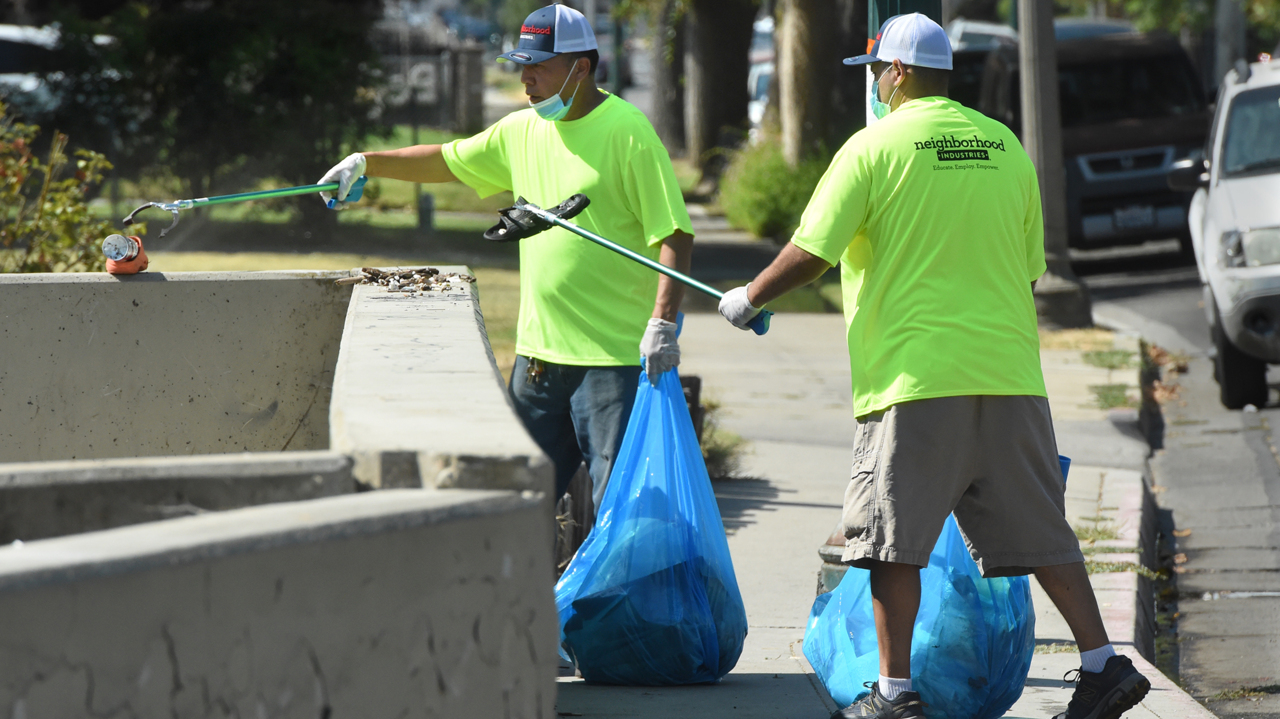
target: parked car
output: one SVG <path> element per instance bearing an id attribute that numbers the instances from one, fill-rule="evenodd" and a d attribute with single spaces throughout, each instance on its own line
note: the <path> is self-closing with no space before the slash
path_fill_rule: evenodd
<path id="1" fill-rule="evenodd" d="M 1203 155 L 1178 162 L 1168 174 L 1168 184 L 1177 191 L 1194 191 L 1189 213 L 1189 228 L 1204 293 L 1204 305 L 1216 351 L 1215 372 L 1223 405 L 1234 410 L 1250 404 L 1262 408 L 1270 398 L 1266 375 L 1267 363 L 1280 363 L 1280 62 L 1240 63 L 1221 83 L 1215 114 Z"/>
<path id="2" fill-rule="evenodd" d="M 59 103 L 42 75 L 54 65 L 54 52 L 59 40 L 59 33 L 55 28 L 12 25 L 0 25 L 0 99 L 29 118 L 39 118 L 56 109 Z"/>
<path id="3" fill-rule="evenodd" d="M 1113 23 L 1058 23 L 1058 32 L 1073 38 L 1058 41 L 1059 83 L 1063 150 L 1067 184 L 1068 242 L 1071 247 L 1087 249 L 1177 237 L 1190 257 L 1190 238 L 1185 225 L 1190 194 L 1169 189 L 1164 176 L 1174 163 L 1201 150 L 1208 132 L 1210 113 L 1191 62 L 1177 41 L 1166 35 L 1128 32 Z M 1004 39 L 989 50 L 957 50 L 950 92 L 956 100 L 1005 123 L 1016 133 L 1022 132 L 1017 44 Z"/>

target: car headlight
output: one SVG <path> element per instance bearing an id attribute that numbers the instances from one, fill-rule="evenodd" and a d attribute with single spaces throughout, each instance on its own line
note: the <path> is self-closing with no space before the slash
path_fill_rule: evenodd
<path id="1" fill-rule="evenodd" d="M 1232 230 L 1222 234 L 1220 256 L 1223 267 L 1253 267 L 1280 264 L 1280 227 L 1242 230 Z"/>

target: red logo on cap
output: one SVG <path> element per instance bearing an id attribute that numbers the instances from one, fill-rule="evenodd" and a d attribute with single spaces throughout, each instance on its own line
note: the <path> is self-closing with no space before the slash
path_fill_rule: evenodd
<path id="1" fill-rule="evenodd" d="M 550 35 L 552 32 L 551 28 L 542 28 L 522 25 L 521 29 L 521 33 L 526 33 Z"/>

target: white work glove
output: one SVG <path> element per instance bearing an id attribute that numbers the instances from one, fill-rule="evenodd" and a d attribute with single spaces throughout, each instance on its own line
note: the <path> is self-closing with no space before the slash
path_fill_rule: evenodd
<path id="1" fill-rule="evenodd" d="M 352 153 L 332 168 L 321 178 L 317 184 L 324 184 L 336 181 L 340 183 L 336 196 L 336 202 L 333 209 L 341 210 L 348 204 L 344 201 L 350 192 L 352 184 L 360 177 L 365 174 L 366 166 L 366 159 L 362 153 Z M 319 192 L 320 196 L 327 204 L 333 195 L 328 192 Z"/>
<path id="2" fill-rule="evenodd" d="M 724 294 L 718 306 L 720 314 L 732 324 L 740 329 L 745 330 L 749 329 L 748 323 L 760 313 L 761 309 L 754 307 L 748 299 L 748 285 L 732 289 Z"/>
<path id="3" fill-rule="evenodd" d="M 650 318 L 640 344 L 641 354 L 645 361 L 646 372 L 652 384 L 656 386 L 661 376 L 671 369 L 679 365 L 680 351 L 677 341 L 677 324 L 658 318 Z"/>

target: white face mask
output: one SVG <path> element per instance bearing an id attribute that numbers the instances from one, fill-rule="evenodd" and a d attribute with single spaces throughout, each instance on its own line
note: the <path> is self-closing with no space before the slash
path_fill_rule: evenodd
<path id="1" fill-rule="evenodd" d="M 551 121 L 561 120 L 569 111 L 577 92 L 581 84 L 581 80 L 577 85 L 574 92 L 568 102 L 562 100 L 560 95 L 577 66 L 576 61 L 559 92 L 544 100 L 536 103 L 530 102 L 530 105 L 541 118 Z"/>

